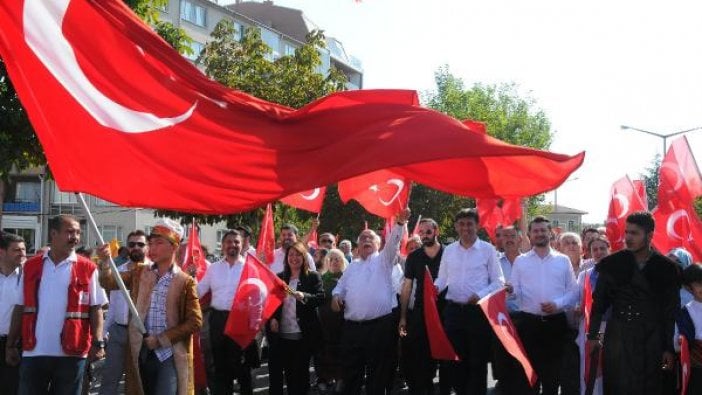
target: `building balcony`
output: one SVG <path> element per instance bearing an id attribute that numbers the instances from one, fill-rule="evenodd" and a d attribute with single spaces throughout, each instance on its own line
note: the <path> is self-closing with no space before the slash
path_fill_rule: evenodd
<path id="1" fill-rule="evenodd" d="M 4 202 L 3 205 L 3 213 L 40 213 L 40 202 Z"/>

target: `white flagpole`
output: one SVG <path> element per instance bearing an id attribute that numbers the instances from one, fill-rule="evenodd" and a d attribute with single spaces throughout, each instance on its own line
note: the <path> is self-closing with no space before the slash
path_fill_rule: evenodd
<path id="1" fill-rule="evenodd" d="M 114 262 L 110 254 L 109 259 L 109 264 L 114 278 L 127 303 L 135 324 L 140 333 L 145 334 L 146 330 L 143 321 L 139 316 L 135 306 Z M 104 245 L 105 242 L 99 230 L 92 214 L 86 203 L 86 202 L 82 193 L 76 193 L 77 198 L 85 211 L 92 228 L 96 233 L 100 245 Z"/>

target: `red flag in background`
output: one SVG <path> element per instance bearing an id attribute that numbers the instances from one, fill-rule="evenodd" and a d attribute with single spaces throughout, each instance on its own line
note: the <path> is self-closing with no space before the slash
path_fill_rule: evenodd
<path id="1" fill-rule="evenodd" d="M 425 325 L 430 347 L 431 355 L 433 359 L 441 360 L 458 361 L 459 358 L 455 351 L 444 330 L 440 319 L 436 303 L 438 297 L 433 283 L 431 274 L 428 268 L 426 268 L 423 285 L 424 286 L 423 301 Z"/>
<path id="2" fill-rule="evenodd" d="M 647 211 L 647 207 L 641 199 L 637 189 L 628 176 L 624 176 L 613 184 L 611 191 L 611 198 L 608 215 L 606 223 L 606 231 L 607 237 L 610 242 L 612 251 L 617 251 L 624 248 L 624 234 L 627 215 L 639 211 Z"/>
<path id="3" fill-rule="evenodd" d="M 691 371 L 691 361 L 689 349 L 689 344 L 685 336 L 680 336 L 680 360 L 682 381 L 681 386 L 681 395 L 686 395 L 690 377 Z"/>
<path id="4" fill-rule="evenodd" d="M 634 180 L 631 182 L 633 182 L 635 189 L 641 200 L 646 208 L 647 210 L 648 208 L 648 199 L 646 189 L 645 181 L 643 180 Z"/>
<path id="5" fill-rule="evenodd" d="M 252 255 L 247 254 L 240 280 L 225 327 L 224 333 L 240 345 L 242 349 L 247 347 L 254 339 L 257 333 L 280 305 L 286 296 L 287 285 L 265 265 Z"/>
<path id="6" fill-rule="evenodd" d="M 311 190 L 290 195 L 279 200 L 287 205 L 300 209 L 316 213 L 320 213 L 323 205 L 326 191 L 326 187 L 318 187 Z"/>
<path id="7" fill-rule="evenodd" d="M 308 238 L 307 247 L 310 248 L 317 249 L 318 245 L 317 242 L 318 238 L 318 234 L 317 229 L 315 229 L 309 233 Z"/>
<path id="8" fill-rule="evenodd" d="M 688 207 L 675 209 L 669 213 L 660 207 L 654 210 L 653 215 L 656 225 L 653 238 L 653 245 L 662 253 L 666 253 L 672 249 L 677 247 L 681 247 L 687 250 L 692 255 L 695 262 L 702 261 L 702 222 L 697 215 L 693 205 L 686 206 Z"/>
<path id="9" fill-rule="evenodd" d="M 203 278 L 207 269 L 207 263 L 201 246 L 197 224 L 193 221 L 188 239 L 183 266 L 183 270 L 187 272 L 193 267 L 195 268 L 196 277 L 199 282 Z"/>
<path id="10" fill-rule="evenodd" d="M 345 203 L 352 199 L 357 201 L 369 212 L 383 218 L 387 218 L 392 217 L 407 206 L 409 191 L 409 180 L 388 170 L 381 170 L 344 180 L 338 183 L 338 189 L 341 200 Z"/>
<path id="11" fill-rule="evenodd" d="M 591 279 L 592 271 L 591 271 L 585 276 L 585 280 L 583 290 L 583 301 L 582 305 L 585 329 L 586 331 L 589 329 L 593 302 L 592 293 L 593 292 Z M 591 350 L 586 348 L 584 355 L 584 375 L 583 377 L 585 381 L 583 384 L 584 386 L 590 376 L 590 362 Z M 599 349 L 598 370 L 597 375 L 602 376 L 601 368 L 602 370 L 602 348 Z"/>
<path id="12" fill-rule="evenodd" d="M 529 381 L 532 387 L 536 384 L 537 377 L 536 373 L 527 357 L 522 343 L 509 315 L 506 305 L 506 290 L 503 288 L 488 295 L 482 298 L 478 303 L 490 324 L 494 332 L 506 350 L 516 359 L 520 362 Z"/>
<path id="13" fill-rule="evenodd" d="M 659 172 L 658 208 L 666 212 L 670 212 L 676 209 L 686 208 L 693 204 L 695 197 L 702 195 L 702 178 L 688 143 L 687 139 L 683 136 L 672 143 L 661 164 Z"/>
<path id="14" fill-rule="evenodd" d="M 256 248 L 257 253 L 260 259 L 265 259 L 265 263 L 272 264 L 274 260 L 275 240 L 275 233 L 274 229 L 272 205 L 270 203 L 266 206 L 266 210 L 262 221 Z"/>
<path id="15" fill-rule="evenodd" d="M 508 199 L 494 198 L 482 198 L 476 200 L 476 207 L 478 211 L 481 227 L 483 227 L 494 242 L 496 238 L 496 229 L 500 226 L 511 226 L 522 216 L 521 198 L 512 198 Z"/>

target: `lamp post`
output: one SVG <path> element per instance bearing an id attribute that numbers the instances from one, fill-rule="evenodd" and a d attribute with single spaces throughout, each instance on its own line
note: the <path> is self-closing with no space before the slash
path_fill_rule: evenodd
<path id="1" fill-rule="evenodd" d="M 666 156 L 667 146 L 667 138 L 686 133 L 696 131 L 702 129 L 702 127 L 697 127 L 685 130 L 683 130 L 668 134 L 662 134 L 625 125 L 620 125 L 621 130 L 631 130 L 651 135 L 661 138 L 663 141 L 663 152 L 662 157 Z"/>

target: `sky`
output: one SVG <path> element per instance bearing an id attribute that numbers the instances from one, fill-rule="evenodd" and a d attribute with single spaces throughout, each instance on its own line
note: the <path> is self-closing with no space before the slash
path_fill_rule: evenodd
<path id="1" fill-rule="evenodd" d="M 521 94 L 532 96 L 551 121 L 554 137 L 550 151 L 571 155 L 585 150 L 584 165 L 557 189 L 558 204 L 587 211 L 584 223 L 602 223 L 607 215 L 611 185 L 626 174 L 637 179 L 663 149 L 663 139 L 619 128 L 626 125 L 662 134 L 667 134 L 702 126 L 702 22 L 702 3 L 693 1 L 646 1 L 466 0 L 273 0 L 276 5 L 300 9 L 328 35 L 341 40 L 347 52 L 362 60 L 364 71 L 364 88 L 403 88 L 423 92 L 434 89 L 434 72 L 444 64 L 468 86 L 478 82 L 487 84 L 515 82 Z M 702 135 L 701 131 L 686 134 L 696 158 L 702 158 Z M 546 202 L 554 202 L 554 193 L 547 193 Z"/>

